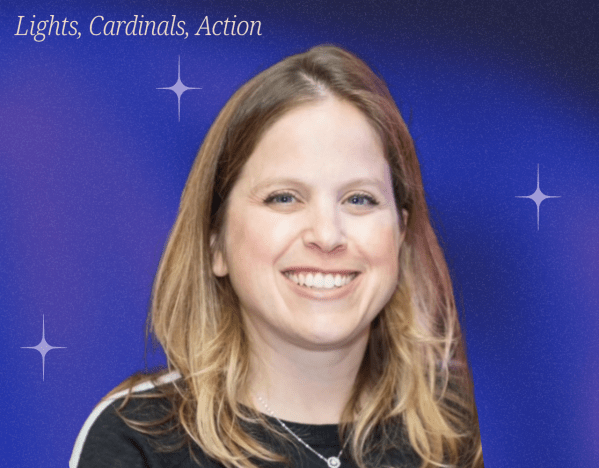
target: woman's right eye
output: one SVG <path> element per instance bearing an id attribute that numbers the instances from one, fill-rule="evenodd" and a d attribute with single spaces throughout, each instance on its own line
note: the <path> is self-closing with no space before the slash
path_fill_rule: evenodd
<path id="1" fill-rule="evenodd" d="M 264 204 L 290 204 L 295 200 L 295 196 L 293 194 L 286 192 L 282 193 L 276 193 L 271 195 L 265 199 Z"/>

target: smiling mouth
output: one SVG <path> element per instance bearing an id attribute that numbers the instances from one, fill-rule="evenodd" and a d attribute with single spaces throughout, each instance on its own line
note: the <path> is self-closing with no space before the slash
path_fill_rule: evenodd
<path id="1" fill-rule="evenodd" d="M 348 274 L 324 274 L 320 272 L 311 273 L 301 272 L 287 271 L 282 273 L 297 285 L 316 290 L 329 290 L 343 287 L 355 279 L 360 274 L 356 272 Z"/>

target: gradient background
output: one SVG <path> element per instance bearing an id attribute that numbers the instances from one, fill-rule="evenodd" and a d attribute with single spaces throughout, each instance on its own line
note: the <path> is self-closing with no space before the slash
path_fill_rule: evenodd
<path id="1" fill-rule="evenodd" d="M 324 6 L 315 1 L 281 3 L 212 0 L 185 3 L 101 2 L 25 2 L 19 7 L 0 5 L 0 284 L 1 390 L 4 401 L 0 411 L 2 467 L 65 467 L 82 424 L 99 399 L 130 374 L 144 367 L 144 324 L 153 276 L 177 210 L 179 198 L 196 151 L 215 116 L 233 92 L 250 77 L 284 57 L 323 42 L 338 43 L 361 56 L 386 79 L 415 139 L 433 217 L 446 249 L 464 319 L 487 467 L 599 467 L 599 8 L 595 2 L 565 1 L 341 1 Z M 130 21 L 136 13 L 148 20 L 184 20 L 190 37 L 91 37 L 87 26 L 94 16 Z M 42 19 L 77 20 L 81 38 L 49 37 L 43 42 L 15 35 L 19 17 Z M 206 14 L 213 21 L 231 18 L 262 21 L 262 36 L 193 36 Z M 203 89 L 186 92 L 181 99 L 181 122 L 177 121 L 177 101 L 174 92 L 155 89 L 175 84 L 180 55 L 182 83 Z M 534 201 L 515 197 L 534 193 L 539 164 L 541 191 L 559 197 L 542 202 L 538 232 Z M 47 353 L 44 382 L 40 354 L 22 346 L 36 346 L 41 338 L 43 314 L 48 344 L 65 347 Z M 160 353 L 148 353 L 147 366 L 163 362 Z"/>

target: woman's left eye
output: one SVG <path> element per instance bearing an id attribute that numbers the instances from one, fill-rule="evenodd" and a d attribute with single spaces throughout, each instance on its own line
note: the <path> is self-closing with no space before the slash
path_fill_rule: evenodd
<path id="1" fill-rule="evenodd" d="M 368 205 L 376 206 L 378 204 L 377 200 L 373 197 L 369 195 L 363 194 L 352 194 L 347 200 L 350 204 L 359 206 Z"/>

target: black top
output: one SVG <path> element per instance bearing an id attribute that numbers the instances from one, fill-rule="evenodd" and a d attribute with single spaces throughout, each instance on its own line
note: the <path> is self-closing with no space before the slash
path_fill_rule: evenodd
<path id="1" fill-rule="evenodd" d="M 139 432 L 126 425 L 116 411 L 124 399 L 120 398 L 98 406 L 86 422 L 77 440 L 70 463 L 71 468 L 198 468 L 198 464 L 192 459 L 188 445 L 173 452 L 163 453 L 156 451 L 152 441 L 152 437 Z M 337 425 L 310 425 L 284 421 L 287 426 L 315 450 L 326 458 L 339 455 L 340 448 Z M 292 468 L 327 468 L 327 463 L 300 444 L 276 443 L 260 425 L 253 425 L 252 434 L 259 440 L 268 444 L 270 448 L 282 454 L 282 448 L 286 447 L 284 454 L 290 458 Z M 137 420 L 151 420 L 160 416 L 169 405 L 165 399 L 153 398 L 133 398 L 126 407 L 126 416 L 133 416 Z M 408 445 L 401 450 L 394 450 L 385 455 L 384 463 L 378 462 L 377 466 L 388 466 L 406 468 L 416 468 L 420 466 L 420 459 Z M 224 468 L 220 463 L 207 457 L 196 444 L 193 448 L 202 468 Z M 343 453 L 341 457 L 341 468 L 357 468 Z M 279 423 L 274 419 L 266 417 L 274 426 Z M 280 468 L 275 464 L 263 464 L 271 468 Z"/>

